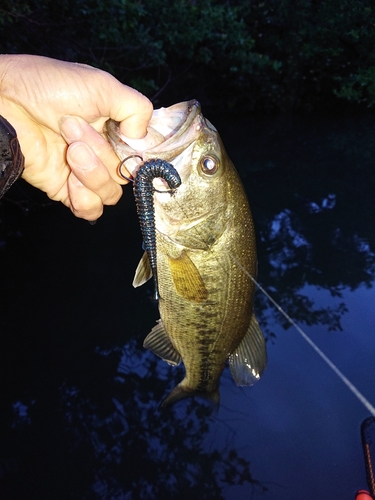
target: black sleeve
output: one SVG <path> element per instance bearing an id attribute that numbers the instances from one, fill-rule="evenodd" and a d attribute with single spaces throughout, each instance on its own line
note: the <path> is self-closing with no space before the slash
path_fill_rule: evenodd
<path id="1" fill-rule="evenodd" d="M 24 159 L 17 136 L 16 132 L 10 123 L 5 118 L 0 115 L 0 198 L 20 176 L 22 174 L 24 167 Z"/>

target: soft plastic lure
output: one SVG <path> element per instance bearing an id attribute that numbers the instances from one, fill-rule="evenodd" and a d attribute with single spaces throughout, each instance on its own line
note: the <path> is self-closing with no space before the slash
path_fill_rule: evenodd
<path id="1" fill-rule="evenodd" d="M 153 185 L 153 178 L 161 178 L 166 181 L 170 189 L 164 192 L 173 194 L 174 190 L 181 185 L 181 180 L 179 175 L 175 168 L 169 163 L 164 160 L 158 159 L 152 159 L 147 161 L 140 167 L 134 180 L 133 188 L 138 216 L 143 239 L 144 249 L 147 253 L 153 276 L 155 287 L 155 299 L 159 298 L 157 271 L 156 242 L 155 229 L 154 202 L 154 193 L 156 190 Z"/>

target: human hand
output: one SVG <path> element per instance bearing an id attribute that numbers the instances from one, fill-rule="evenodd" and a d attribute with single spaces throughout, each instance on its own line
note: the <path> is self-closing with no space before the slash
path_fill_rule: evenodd
<path id="1" fill-rule="evenodd" d="M 119 160 L 102 134 L 104 124 L 109 117 L 121 123 L 121 132 L 129 138 L 143 138 L 146 134 L 146 128 L 152 113 L 152 105 L 148 99 L 135 90 L 122 84 L 108 73 L 86 65 L 64 62 L 39 56 L 23 55 L 0 55 L 0 112 L 15 128 L 25 159 L 25 169 L 22 176 L 29 183 L 42 190 L 53 200 L 60 201 L 70 208 L 75 215 L 90 220 L 95 220 L 103 213 L 103 206 L 117 203 L 122 193 L 121 184 L 127 182 L 116 173 Z"/>

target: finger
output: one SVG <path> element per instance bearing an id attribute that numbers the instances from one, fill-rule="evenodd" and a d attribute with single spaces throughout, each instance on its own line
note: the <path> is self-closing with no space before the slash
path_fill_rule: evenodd
<path id="1" fill-rule="evenodd" d="M 67 154 L 67 161 L 74 175 L 86 188 L 96 194 L 101 200 L 102 204 L 107 205 L 112 205 L 118 202 L 122 194 L 122 189 L 120 185 L 113 180 L 105 165 L 85 142 L 75 142 L 68 147 Z"/>
<path id="2" fill-rule="evenodd" d="M 103 204 L 99 196 L 85 187 L 73 173 L 71 173 L 67 181 L 69 194 L 69 201 L 68 205 L 75 216 L 90 221 L 95 221 L 103 214 Z"/>
<path id="3" fill-rule="evenodd" d="M 108 116 L 113 119 L 120 122 L 120 126 L 121 132 L 127 137 L 137 139 L 144 138 L 147 132 L 147 127 L 151 118 L 153 110 L 153 106 L 149 99 L 136 90 L 123 84 L 114 79 L 114 88 L 111 95 L 115 98 L 109 102 L 110 107 Z"/>
<path id="4" fill-rule="evenodd" d="M 139 111 L 123 120 L 116 120 L 120 122 L 120 129 L 123 135 L 130 138 L 135 139 L 140 139 L 145 137 L 147 133 L 147 127 L 151 118 L 152 113 L 153 109 L 152 105 L 150 101 L 148 101 L 150 105 L 144 106 L 141 111 Z"/>
<path id="5" fill-rule="evenodd" d="M 117 168 L 119 164 L 119 160 L 111 146 L 104 137 L 91 126 L 81 118 L 74 116 L 64 116 L 60 121 L 60 127 L 61 133 L 68 144 L 78 141 L 86 143 L 106 167 L 114 180 L 119 183 L 124 184 L 127 182 L 118 175 Z"/>

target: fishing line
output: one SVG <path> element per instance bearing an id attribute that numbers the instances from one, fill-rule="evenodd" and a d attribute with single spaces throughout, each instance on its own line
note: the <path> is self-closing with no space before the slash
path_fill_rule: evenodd
<path id="1" fill-rule="evenodd" d="M 326 363 L 350 390 L 372 415 L 375 416 L 375 408 L 338 368 L 323 352 L 299 326 L 282 308 L 255 279 L 251 275 L 232 254 L 228 254 L 235 262 L 241 270 L 245 273 L 276 308 L 298 332 L 304 339 Z"/>
<path id="2" fill-rule="evenodd" d="M 251 280 L 276 308 L 297 331 L 302 337 L 314 350 L 339 378 L 370 413 L 371 415 L 375 417 L 375 408 L 359 390 L 339 369 L 310 338 L 302 329 L 283 309 L 272 297 L 241 264 L 235 256 L 228 252 L 228 256 L 233 259 L 236 264 Z M 193 225 L 191 229 L 195 230 L 199 237 L 202 237 L 198 229 Z M 175 200 L 182 213 L 185 213 L 183 207 Z M 212 254 L 214 259 L 220 264 L 219 261 L 214 254 Z M 207 251 L 211 251 L 209 245 L 207 245 Z"/>
<path id="3" fill-rule="evenodd" d="M 359 390 L 339 369 L 310 338 L 302 329 L 283 309 L 261 285 L 257 281 L 241 264 L 235 256 L 228 252 L 229 257 L 233 259 L 236 264 L 252 281 L 276 308 L 297 331 L 302 337 L 331 369 L 370 413 L 371 415 L 375 417 L 375 408 Z M 195 231 L 199 234 L 198 229 L 194 227 Z M 183 213 L 183 208 L 177 203 L 182 211 Z M 218 260 L 213 253 L 213 257 L 218 261 Z M 210 247 L 206 249 L 210 252 Z"/>

